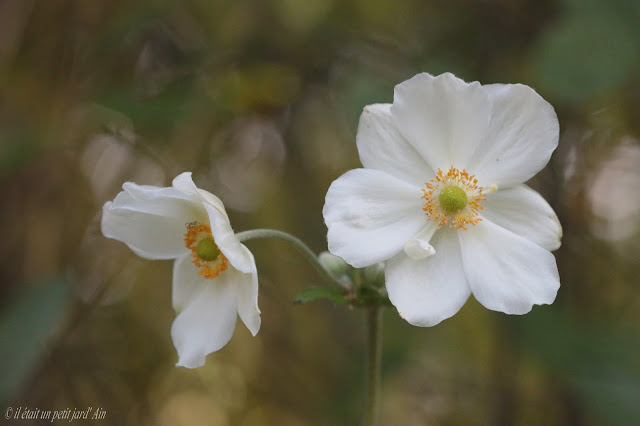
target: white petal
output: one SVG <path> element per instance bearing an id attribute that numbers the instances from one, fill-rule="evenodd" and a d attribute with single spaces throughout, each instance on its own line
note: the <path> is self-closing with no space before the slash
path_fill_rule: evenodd
<path id="1" fill-rule="evenodd" d="M 434 170 L 440 169 L 446 170 L 451 166 L 465 168 L 475 147 L 486 132 L 491 114 L 491 106 L 487 93 L 478 82 L 466 83 L 452 74 L 446 73 L 436 77 L 423 73 L 395 86 L 394 101 L 391 112 L 399 130 Z"/>
<path id="2" fill-rule="evenodd" d="M 404 244 L 404 251 L 408 256 L 414 260 L 422 259 L 436 254 L 434 247 L 429 242 L 438 228 L 438 224 L 435 222 L 429 221 L 426 227 Z"/>
<path id="3" fill-rule="evenodd" d="M 190 301 L 178 315 L 171 328 L 171 334 L 174 345 L 178 353 L 179 359 L 176 365 L 191 368 L 203 366 L 207 355 L 220 349 L 228 343 L 234 331 L 237 317 L 237 290 L 234 285 L 234 275 L 227 270 L 218 277 L 212 280 L 202 279 L 204 284 L 198 294 L 192 296 Z"/>
<path id="4" fill-rule="evenodd" d="M 483 140 L 477 147 L 467 169 L 476 175 L 481 185 L 496 184 L 500 187 L 507 187 L 526 182 L 547 164 L 558 143 L 559 129 L 558 120 L 553 107 L 528 86 L 517 84 L 494 84 L 482 86 L 489 96 L 493 106 L 490 124 Z"/>
<path id="5" fill-rule="evenodd" d="M 149 259 L 173 259 L 184 255 L 186 248 L 183 241 L 185 230 L 185 220 L 174 217 L 150 214 L 128 208 L 115 207 L 113 202 L 106 202 L 103 209 L 101 228 L 104 236 L 121 241 L 139 256 Z"/>
<path id="6" fill-rule="evenodd" d="M 172 295 L 172 301 L 173 307 L 179 314 L 191 302 L 194 297 L 198 296 L 208 281 L 198 274 L 198 270 L 192 261 L 190 253 L 174 261 L 173 269 L 173 279 L 172 284 L 173 288 Z"/>
<path id="7" fill-rule="evenodd" d="M 124 191 L 120 192 L 113 201 L 112 208 L 127 209 L 146 214 L 171 217 L 184 222 L 183 225 L 191 221 L 206 221 L 208 216 L 199 199 L 183 193 L 171 187 L 159 187 L 143 185 L 138 185 L 127 181 L 123 186 Z"/>
<path id="8" fill-rule="evenodd" d="M 252 255 L 247 255 L 248 251 L 243 249 L 244 246 L 240 243 L 231 227 L 228 217 L 215 207 L 205 203 L 204 206 L 208 213 L 213 237 L 217 246 L 229 261 L 233 267 L 244 273 L 251 273 L 255 267 L 254 261 Z"/>
<path id="9" fill-rule="evenodd" d="M 149 201 L 149 202 L 167 200 L 179 200 L 193 203 L 197 203 L 198 201 L 197 197 L 185 193 L 172 187 L 160 187 L 148 185 L 139 185 L 132 182 L 126 182 L 122 185 L 125 192 L 135 199 Z"/>
<path id="10" fill-rule="evenodd" d="M 172 183 L 173 187 L 184 193 L 197 197 L 202 201 L 216 207 L 222 214 L 227 215 L 224 205 L 218 197 L 205 190 L 198 188 L 193 181 L 191 172 L 183 172 L 175 178 Z"/>
<path id="11" fill-rule="evenodd" d="M 224 279 L 233 283 L 237 288 L 237 303 L 238 313 L 249 330 L 255 337 L 260 327 L 260 311 L 258 307 L 258 287 L 257 270 L 254 265 L 251 273 L 243 273 L 231 268 L 225 273 Z M 173 273 L 173 291 L 172 296 L 174 309 L 179 313 L 191 302 L 193 298 L 198 296 L 209 280 L 204 280 L 197 272 L 197 268 L 192 264 L 191 256 L 187 255 L 175 261 Z M 248 256 L 253 260 L 253 256 L 249 250 L 243 246 Z"/>
<path id="12" fill-rule="evenodd" d="M 484 203 L 485 209 L 482 216 L 498 225 L 539 245 L 548 250 L 557 250 L 561 245 L 562 229 L 556 214 L 543 197 L 535 191 L 523 184 L 487 195 Z"/>
<path id="13" fill-rule="evenodd" d="M 386 172 L 397 178 L 421 187 L 435 176 L 432 169 L 422 158 L 409 142 L 399 133 L 390 111 L 391 104 L 376 104 L 365 107 L 360 117 L 358 130 L 356 138 L 360 159 L 364 167 Z"/>
<path id="14" fill-rule="evenodd" d="M 332 183 L 327 193 L 323 213 L 328 230 L 328 247 L 330 252 L 341 257 L 348 263 L 355 267 L 364 267 L 390 258 L 402 249 L 404 243 L 426 224 L 426 218 L 421 206 L 421 189 L 396 178 L 384 172 L 368 169 L 355 169 L 346 173 Z"/>
<path id="15" fill-rule="evenodd" d="M 260 329 L 261 322 L 260 311 L 258 304 L 258 277 L 253 256 L 249 250 L 243 244 L 243 248 L 252 261 L 253 269 L 251 273 L 246 273 L 236 272 L 234 280 L 234 284 L 237 288 L 237 307 L 240 318 L 254 337 Z"/>
<path id="16" fill-rule="evenodd" d="M 403 251 L 386 263 L 385 270 L 386 286 L 390 300 L 397 309 L 400 316 L 413 325 L 426 327 L 435 325 L 457 313 L 464 304 L 471 293 L 463 271 L 459 244 L 454 231 L 448 228 L 444 228 L 437 232 L 433 239 L 433 244 L 436 250 L 436 255 L 420 260 L 412 260 Z"/>
<path id="17" fill-rule="evenodd" d="M 192 172 L 183 172 L 174 178 L 172 182 L 172 186 L 177 189 L 185 193 L 195 195 L 198 189 L 192 179 Z"/>
<path id="18" fill-rule="evenodd" d="M 471 289 L 476 299 L 486 308 L 511 314 L 523 314 L 529 312 L 534 304 L 549 304 L 554 301 L 559 287 L 559 277 L 554 256 L 548 250 L 485 219 L 467 230 L 459 232 L 464 269 Z"/>
<path id="19" fill-rule="evenodd" d="M 123 186 L 124 191 L 120 192 L 113 201 L 105 204 L 103 208 L 102 227 L 103 234 L 107 237 L 116 239 L 125 243 L 137 254 L 143 257 L 151 259 L 168 259 L 180 257 L 186 250 L 183 240 L 186 231 L 185 224 L 191 221 L 200 221 L 207 219 L 206 211 L 198 200 L 173 188 L 166 188 L 144 185 L 137 185 L 127 181 Z"/>

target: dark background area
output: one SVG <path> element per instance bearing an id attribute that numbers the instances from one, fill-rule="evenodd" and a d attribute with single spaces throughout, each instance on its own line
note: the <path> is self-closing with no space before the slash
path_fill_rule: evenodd
<path id="1" fill-rule="evenodd" d="M 105 425 L 302 425 L 357 424 L 360 420 L 363 376 L 363 314 L 322 302 L 300 306 L 290 303 L 299 289 L 322 283 L 295 250 L 278 241 L 248 242 L 259 266 L 262 329 L 255 339 L 240 322 L 230 343 L 199 369 L 174 368 L 177 357 L 171 343 L 171 262 L 140 260 L 121 243 L 101 237 L 100 207 L 116 195 L 124 181 L 165 186 L 181 171 L 192 170 L 196 184 L 218 195 L 226 203 L 235 231 L 264 227 L 281 229 L 299 236 L 318 252 L 326 249 L 326 232 L 321 213 L 327 187 L 345 171 L 360 166 L 354 139 L 359 115 L 366 104 L 392 102 L 394 85 L 422 71 L 437 74 L 449 71 L 468 81 L 530 84 L 556 108 L 561 127 L 560 143 L 548 166 L 529 183 L 552 204 L 564 227 L 563 245 L 556 253 L 562 284 L 556 302 L 519 318 L 486 310 L 472 298 L 456 316 L 433 328 L 413 328 L 389 308 L 385 314 L 381 424 L 424 425 L 563 425 L 640 424 L 640 73 L 640 2 L 636 0 L 463 0 L 447 1 L 297 0 L 79 1 L 0 0 L 0 313 L 0 407 L 53 410 L 99 408 L 106 411 Z M 39 424 L 30 419 L 7 424 Z"/>

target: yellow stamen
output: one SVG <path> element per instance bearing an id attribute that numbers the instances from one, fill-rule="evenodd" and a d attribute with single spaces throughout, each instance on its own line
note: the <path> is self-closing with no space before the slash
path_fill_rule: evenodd
<path id="1" fill-rule="evenodd" d="M 228 259 L 221 253 L 214 240 L 209 226 L 192 222 L 187 224 L 187 232 L 184 238 L 185 246 L 191 251 L 192 261 L 198 269 L 198 274 L 208 279 L 212 279 L 218 276 L 228 268 Z"/>
<path id="2" fill-rule="evenodd" d="M 479 216 L 478 210 L 484 209 L 480 202 L 486 200 L 483 194 L 483 188 L 478 186 L 475 175 L 469 175 L 465 169 L 461 171 L 452 166 L 446 174 L 439 168 L 436 177 L 426 184 L 422 197 L 425 201 L 422 206 L 429 219 L 437 223 L 439 228 L 445 225 L 457 230 L 461 228 L 466 230 L 468 225 L 474 225 L 482 220 Z"/>

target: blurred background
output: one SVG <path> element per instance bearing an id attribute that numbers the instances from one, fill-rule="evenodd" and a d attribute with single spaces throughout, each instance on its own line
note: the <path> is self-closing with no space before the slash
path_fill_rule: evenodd
<path id="1" fill-rule="evenodd" d="M 116 195 L 124 181 L 165 186 L 181 171 L 193 170 L 195 183 L 223 198 L 236 231 L 262 227 L 281 229 L 303 238 L 317 253 L 326 249 L 326 232 L 321 213 L 327 186 L 345 171 L 360 166 L 354 139 L 359 115 L 366 104 L 392 101 L 394 85 L 420 72 L 452 72 L 468 81 L 522 83 L 532 86 L 557 109 L 561 130 L 559 146 L 547 167 L 529 183 L 552 204 L 564 227 L 563 245 L 556 253 L 562 285 L 556 302 L 519 318 L 489 311 L 471 298 L 458 315 L 433 328 L 410 327 L 390 308 L 385 313 L 381 420 L 384 425 L 640 425 L 640 0 L 469 0 L 437 1 L 313 0 L 218 0 L 158 1 L 2 0 L 0 12 L 0 409 L 23 407 L 42 410 L 105 409 L 105 425 L 344 425 L 360 423 L 363 381 L 364 314 L 321 302 L 300 306 L 290 303 L 301 288 L 322 283 L 294 249 L 279 241 L 249 241 L 260 271 L 261 332 L 254 339 L 240 322 L 230 343 L 199 369 L 174 368 L 177 357 L 168 332 L 174 316 L 171 304 L 171 262 L 141 260 L 121 243 L 102 237 L 99 225 L 102 205 Z M 40 424 L 35 420 L 16 420 L 6 424 Z"/>

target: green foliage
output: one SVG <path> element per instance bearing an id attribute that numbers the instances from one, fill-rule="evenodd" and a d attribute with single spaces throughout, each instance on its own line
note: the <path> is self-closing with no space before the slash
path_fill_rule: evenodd
<path id="1" fill-rule="evenodd" d="M 523 319 L 524 327 L 522 338 L 523 347 L 529 355 L 537 358 L 556 378 L 560 378 L 586 402 L 585 406 L 613 424 L 624 425 L 640 425 L 640 369 L 638 365 L 638 355 L 640 351 L 640 339 L 627 331 L 615 329 L 606 324 L 592 324 L 585 320 L 572 319 L 545 311 L 532 313 Z"/>
<path id="2" fill-rule="evenodd" d="M 70 306 L 70 291 L 68 282 L 61 279 L 49 281 L 41 285 L 28 288 L 15 297 L 4 309 L 0 318 L 0 371 L 0 403 L 9 403 L 19 390 L 26 382 L 47 352 L 47 345 L 56 334 L 64 323 Z"/>
<path id="3" fill-rule="evenodd" d="M 17 169 L 33 157 L 40 154 L 39 139 L 30 132 L 21 134 L 11 135 L 9 140 L 0 144 L 0 177 L 4 177 Z"/>
<path id="4" fill-rule="evenodd" d="M 534 68 L 540 76 L 541 84 L 558 97 L 570 101 L 579 101 L 604 94 L 622 86 L 635 68 L 640 64 L 640 50 L 637 42 L 640 38 L 640 30 L 637 24 L 639 15 L 630 2 L 591 0 L 587 2 L 577 2 L 573 0 L 566 0 L 566 15 L 543 35 L 534 53 Z"/>
<path id="5" fill-rule="evenodd" d="M 299 304 L 303 304 L 314 301 L 326 299 L 335 304 L 343 304 L 347 303 L 345 289 L 331 286 L 327 286 L 325 287 L 309 287 L 304 289 L 297 294 L 294 300 L 294 303 Z"/>

